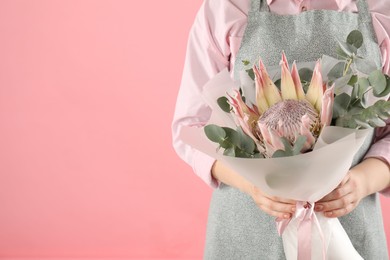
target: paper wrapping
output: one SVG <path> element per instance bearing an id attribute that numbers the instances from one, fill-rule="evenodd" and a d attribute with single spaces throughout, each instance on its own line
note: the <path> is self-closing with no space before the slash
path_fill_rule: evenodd
<path id="1" fill-rule="evenodd" d="M 306 201 L 313 204 L 336 188 L 348 172 L 354 156 L 359 149 L 368 134 L 368 130 L 359 130 L 328 126 L 323 129 L 313 151 L 296 156 L 279 158 L 238 158 L 225 156 L 218 149 L 218 144 L 212 142 L 206 137 L 203 127 L 183 127 L 179 135 L 182 141 L 222 162 L 236 172 L 258 187 L 269 195 L 301 201 Z M 318 221 L 324 240 L 320 239 L 318 227 L 312 225 L 312 259 L 321 259 L 321 250 L 325 244 L 328 259 L 362 259 L 352 245 L 346 233 L 337 218 L 326 218 L 320 213 L 314 213 Z M 205 85 L 203 95 L 204 100 L 213 110 L 208 124 L 237 128 L 231 115 L 222 111 L 217 104 L 217 99 L 233 89 L 238 89 L 237 84 L 232 80 L 228 71 L 224 70 L 217 75 Z M 287 259 L 297 259 L 297 241 L 299 220 L 293 217 L 283 233 L 283 243 Z M 248 92 L 248 85 L 252 84 L 250 80 L 245 81 L 245 75 L 241 75 Z"/>

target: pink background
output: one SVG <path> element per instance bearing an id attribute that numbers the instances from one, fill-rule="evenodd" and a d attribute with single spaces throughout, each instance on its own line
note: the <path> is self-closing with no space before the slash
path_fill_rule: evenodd
<path id="1" fill-rule="evenodd" d="M 207 212 L 211 191 L 176 155 L 171 146 L 170 126 L 183 65 L 188 31 L 201 2 L 176 0 L 158 1 L 101 0 L 0 0 L 0 220 L 0 259 L 58 257 L 78 258 L 175 259 L 202 259 Z M 390 238 L 390 199 L 383 199 L 386 235 Z"/>

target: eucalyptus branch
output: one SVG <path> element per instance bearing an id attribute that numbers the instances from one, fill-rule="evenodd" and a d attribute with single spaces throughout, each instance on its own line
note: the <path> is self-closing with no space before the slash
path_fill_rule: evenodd
<path id="1" fill-rule="evenodd" d="M 350 68 L 351 65 L 353 61 L 353 58 L 351 58 L 346 61 L 348 61 L 343 72 L 343 76 L 345 76 Z"/>

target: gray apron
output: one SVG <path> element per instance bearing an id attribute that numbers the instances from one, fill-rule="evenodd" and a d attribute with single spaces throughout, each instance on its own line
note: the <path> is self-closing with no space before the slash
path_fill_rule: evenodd
<path id="1" fill-rule="evenodd" d="M 237 80 L 239 71 L 245 69 L 241 60 L 249 60 L 254 64 L 261 57 L 266 66 L 273 66 L 278 64 L 281 58 L 281 51 L 284 50 L 289 61 L 306 62 L 315 61 L 323 54 L 334 56 L 337 40 L 344 41 L 351 30 L 358 29 L 364 34 L 364 46 L 359 50 L 361 55 L 374 61 L 379 69 L 381 64 L 380 52 L 374 32 L 366 0 L 357 0 L 358 13 L 350 13 L 327 10 L 313 10 L 304 12 L 298 15 L 279 15 L 269 12 L 269 8 L 265 0 L 252 0 L 250 10 L 248 14 L 248 22 L 234 66 L 234 75 Z M 282 240 L 278 235 L 275 225 L 275 218 L 268 215 L 259 209 L 251 197 L 235 188 L 221 183 L 220 187 L 213 192 L 210 204 L 204 254 L 204 259 L 219 259 L 223 260 L 232 259 L 261 259 L 280 260 L 285 259 Z M 365 260 L 388 260 L 387 246 L 378 194 L 373 194 L 361 200 L 357 208 L 345 216 L 339 218 L 355 248 Z M 353 165 L 361 161 L 370 146 L 375 131 L 371 131 L 371 134 L 354 158 Z"/>

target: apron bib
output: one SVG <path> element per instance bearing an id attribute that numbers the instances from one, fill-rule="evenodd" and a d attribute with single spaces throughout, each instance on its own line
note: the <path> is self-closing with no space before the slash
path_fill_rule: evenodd
<path id="1" fill-rule="evenodd" d="M 322 54 L 335 57 L 335 49 L 338 44 L 337 40 L 344 41 L 351 30 L 359 29 L 362 33 L 364 38 L 363 46 L 359 50 L 359 54 L 374 61 L 379 69 L 381 64 L 380 51 L 374 32 L 366 0 L 357 0 L 358 13 L 349 13 L 330 10 L 310 10 L 297 15 L 280 15 L 269 12 L 269 8 L 265 0 L 252 0 L 248 16 L 248 23 L 238 52 L 235 57 L 234 70 L 234 77 L 238 79 L 239 72 L 245 68 L 241 60 L 249 60 L 252 64 L 257 63 L 260 57 L 266 66 L 273 66 L 279 64 L 283 49 L 289 61 L 306 62 L 313 62 L 320 58 Z M 209 208 L 204 259 L 256 259 L 285 260 L 282 238 L 277 234 L 274 217 L 270 216 L 259 209 L 251 197 L 235 188 L 221 183 L 220 187 L 213 192 Z M 378 194 L 373 194 L 363 199 L 355 210 L 339 219 L 358 253 L 366 260 L 388 260 L 387 246 Z M 370 135 L 354 158 L 353 165 L 359 163 L 370 146 L 374 131 Z"/>

